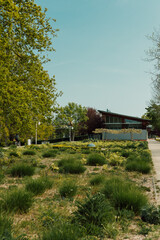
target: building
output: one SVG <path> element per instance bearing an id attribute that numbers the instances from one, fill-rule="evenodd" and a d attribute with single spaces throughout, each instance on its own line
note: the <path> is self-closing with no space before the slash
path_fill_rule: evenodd
<path id="1" fill-rule="evenodd" d="M 148 131 L 150 131 L 150 120 L 137 117 L 129 116 L 111 112 L 107 111 L 98 110 L 102 116 L 102 117 L 104 121 L 104 128 L 109 129 L 117 129 L 115 130 L 122 129 L 126 129 L 130 128 L 135 129 L 141 129 L 142 134 L 134 134 L 134 140 L 146 140 L 148 137 Z M 115 134 L 107 133 L 106 138 L 106 139 L 125 140 L 130 140 L 130 134 Z"/>

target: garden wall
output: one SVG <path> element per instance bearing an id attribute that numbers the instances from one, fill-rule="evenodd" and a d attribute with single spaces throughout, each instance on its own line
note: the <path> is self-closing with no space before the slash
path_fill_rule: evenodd
<path id="1" fill-rule="evenodd" d="M 138 134 L 140 133 L 132 133 L 133 135 L 133 139 L 131 139 L 131 133 L 122 133 L 118 134 L 106 133 L 102 133 L 102 139 L 105 140 L 147 140 L 148 138 L 148 134 L 147 130 L 142 130 L 142 133 Z"/>

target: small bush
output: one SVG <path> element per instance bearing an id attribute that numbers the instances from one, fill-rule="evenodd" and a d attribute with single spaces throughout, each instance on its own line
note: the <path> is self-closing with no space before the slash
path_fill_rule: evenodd
<path id="1" fill-rule="evenodd" d="M 47 158 L 52 158 L 50 157 L 54 158 L 56 156 L 57 152 L 56 150 L 50 150 L 42 154 L 42 157 Z"/>
<path id="2" fill-rule="evenodd" d="M 81 161 L 80 160 L 72 159 L 74 158 L 70 158 L 66 159 L 63 159 L 58 162 L 59 172 L 62 173 L 67 173 L 76 174 L 83 173 L 86 169 L 83 165 Z"/>
<path id="3" fill-rule="evenodd" d="M 147 222 L 151 224 L 160 224 L 160 206 L 158 207 L 157 207 L 153 205 L 149 205 L 145 206 L 143 209 L 142 207 L 141 215 L 141 219 L 145 222 Z"/>
<path id="4" fill-rule="evenodd" d="M 22 164 L 17 164 L 13 166 L 10 170 L 10 173 L 12 177 L 18 177 L 31 176 L 33 175 L 35 170 L 33 166 L 31 166 L 21 163 Z"/>
<path id="5" fill-rule="evenodd" d="M 112 207 L 111 207 L 109 202 L 105 199 L 105 195 L 101 193 L 98 193 L 94 195 L 87 195 L 86 200 L 85 198 L 84 202 L 77 202 L 77 206 L 78 210 L 73 213 L 74 217 L 74 221 L 78 223 L 86 228 L 88 233 L 93 234 L 99 234 L 100 229 L 98 228 L 102 228 L 104 223 L 113 221 L 114 216 L 114 212 Z"/>
<path id="6" fill-rule="evenodd" d="M 31 206 L 33 201 L 32 194 L 28 192 L 27 192 L 23 189 L 14 189 L 14 190 L 9 192 L 5 195 L 2 196 L 3 200 L 1 203 L 2 205 L 2 209 L 6 211 L 11 212 L 26 213 Z"/>
<path id="7" fill-rule="evenodd" d="M 139 161 L 135 160 L 136 161 L 132 160 L 134 161 L 130 161 L 126 163 L 126 170 L 129 171 L 136 171 L 141 173 L 146 174 L 150 173 L 151 169 L 151 165 L 147 162 L 143 161 Z"/>
<path id="8" fill-rule="evenodd" d="M 139 188 L 132 183 L 117 177 L 112 177 L 106 181 L 105 188 L 104 186 L 103 193 L 105 194 L 106 198 L 110 199 L 110 200 L 117 209 L 123 209 L 132 210 L 137 214 L 139 214 L 141 210 L 141 208 L 147 204 L 147 198 L 142 192 Z"/>
<path id="9" fill-rule="evenodd" d="M 19 156 L 17 152 L 10 152 L 9 156 L 10 154 L 10 156 L 19 157 Z"/>
<path id="10" fill-rule="evenodd" d="M 23 152 L 23 155 L 36 155 L 36 152 L 32 150 L 27 150 Z"/>
<path id="11" fill-rule="evenodd" d="M 62 198 L 63 197 L 72 198 L 74 195 L 75 197 L 75 195 L 77 191 L 77 187 L 75 183 L 71 181 L 67 181 L 63 182 L 63 183 L 59 189 L 59 192 Z"/>
<path id="12" fill-rule="evenodd" d="M 29 180 L 25 187 L 27 191 L 31 192 L 35 195 L 42 194 L 44 192 L 45 192 L 46 189 L 48 189 L 52 188 L 53 182 L 54 181 L 52 181 L 47 177 L 41 177 L 37 179 L 33 179 Z"/>
<path id="13" fill-rule="evenodd" d="M 87 164 L 93 166 L 100 165 L 101 166 L 105 164 L 106 162 L 105 156 L 104 158 L 102 155 L 95 153 L 94 154 L 90 154 L 87 159 Z"/>
<path id="14" fill-rule="evenodd" d="M 90 184 L 93 185 L 98 185 L 104 182 L 104 178 L 105 179 L 103 175 L 99 175 L 92 177 L 90 180 Z"/>

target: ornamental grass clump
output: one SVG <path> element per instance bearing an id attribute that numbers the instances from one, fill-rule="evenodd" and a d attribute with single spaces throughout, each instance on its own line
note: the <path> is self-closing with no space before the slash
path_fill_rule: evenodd
<path id="1" fill-rule="evenodd" d="M 55 158 L 56 154 L 57 154 L 57 150 L 49 150 L 45 152 L 42 154 L 42 157 L 47 158 Z"/>
<path id="2" fill-rule="evenodd" d="M 12 237 L 11 231 L 12 233 L 12 223 L 11 219 L 7 218 L 6 216 L 0 215 L 0 239 L 5 240 L 10 240 L 14 239 Z"/>
<path id="3" fill-rule="evenodd" d="M 19 157 L 19 154 L 17 152 L 13 151 L 11 152 L 10 152 L 9 156 L 10 156 L 13 157 L 11 156 L 15 157 Z"/>
<path id="4" fill-rule="evenodd" d="M 41 178 L 34 179 L 30 179 L 26 184 L 25 189 L 30 192 L 34 194 L 34 195 L 38 195 L 44 193 L 46 189 L 51 189 L 53 185 L 53 181 L 51 180 L 47 177 L 39 177 Z"/>
<path id="5" fill-rule="evenodd" d="M 92 153 L 91 155 L 90 153 L 87 159 L 87 165 L 93 166 L 97 166 L 97 165 L 101 166 L 105 164 L 106 162 L 106 161 L 105 157 L 97 153 Z"/>
<path id="6" fill-rule="evenodd" d="M 34 173 L 35 169 L 34 167 L 23 163 L 20 163 L 15 165 L 10 169 L 10 173 L 12 177 L 17 177 L 32 176 Z"/>
<path id="7" fill-rule="evenodd" d="M 104 223 L 111 222 L 114 220 L 114 210 L 111 206 L 108 200 L 106 200 L 105 195 L 101 193 L 96 193 L 98 194 L 92 195 L 87 194 L 87 196 L 84 200 L 83 202 L 77 202 L 77 209 L 73 214 L 73 221 L 77 223 L 86 228 L 87 232 L 87 233 L 91 234 L 95 234 L 95 235 L 99 234 L 102 230 L 103 226 Z"/>
<path id="8" fill-rule="evenodd" d="M 106 178 L 102 175 L 97 175 L 93 177 L 90 179 L 90 184 L 93 185 L 99 185 L 103 183 L 104 183 L 105 179 Z"/>
<path id="9" fill-rule="evenodd" d="M 58 162 L 59 172 L 61 173 L 65 173 L 78 174 L 83 173 L 86 169 L 83 165 L 81 161 L 78 158 L 78 160 L 75 158 L 68 157 L 68 158 L 63 159 Z"/>
<path id="10" fill-rule="evenodd" d="M 60 187 L 59 190 L 59 192 L 62 198 L 70 198 L 74 197 L 77 191 L 77 185 L 73 182 L 71 180 L 69 181 L 64 181 Z"/>
<path id="11" fill-rule="evenodd" d="M 45 231 L 42 236 L 41 240 L 75 240 L 82 239 L 83 233 L 80 228 L 80 227 L 70 223 L 67 221 L 65 222 L 58 222 L 57 224 L 51 225 L 53 226 L 48 229 L 50 230 Z"/>
<path id="12" fill-rule="evenodd" d="M 106 198 L 110 200 L 114 207 L 118 209 L 123 209 L 132 210 L 136 213 L 134 214 L 139 214 L 141 210 L 141 208 L 145 206 L 147 204 L 148 200 L 146 196 L 144 194 L 141 189 L 140 189 L 134 184 L 126 180 L 119 177 L 112 177 L 106 181 L 105 185 L 102 191 L 105 194 Z"/>
<path id="13" fill-rule="evenodd" d="M 24 155 L 36 155 L 36 152 L 32 150 L 27 150 L 22 153 Z"/>
<path id="14" fill-rule="evenodd" d="M 141 173 L 146 174 L 150 173 L 151 169 L 152 169 L 151 164 L 145 161 L 141 160 L 134 160 L 130 161 L 127 161 L 126 166 L 126 170 L 129 171 L 136 171 Z"/>
<path id="15" fill-rule="evenodd" d="M 23 214 L 21 213 L 26 213 L 32 205 L 33 201 L 33 196 L 32 194 L 28 192 L 23 189 L 15 189 L 11 191 L 6 193 L 6 194 L 1 196 L 2 200 L 1 199 L 1 204 L 2 210 L 6 211 L 7 212 L 15 212 Z"/>

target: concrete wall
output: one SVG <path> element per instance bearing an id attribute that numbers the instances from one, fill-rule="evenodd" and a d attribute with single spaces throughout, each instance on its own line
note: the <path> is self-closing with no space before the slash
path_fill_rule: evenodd
<path id="1" fill-rule="evenodd" d="M 131 140 L 131 134 L 129 133 L 113 134 L 109 133 L 102 133 L 102 139 L 105 140 Z M 142 130 L 142 133 L 138 134 L 137 133 L 133 133 L 133 140 L 147 140 L 148 138 L 148 134 L 147 130 Z"/>

